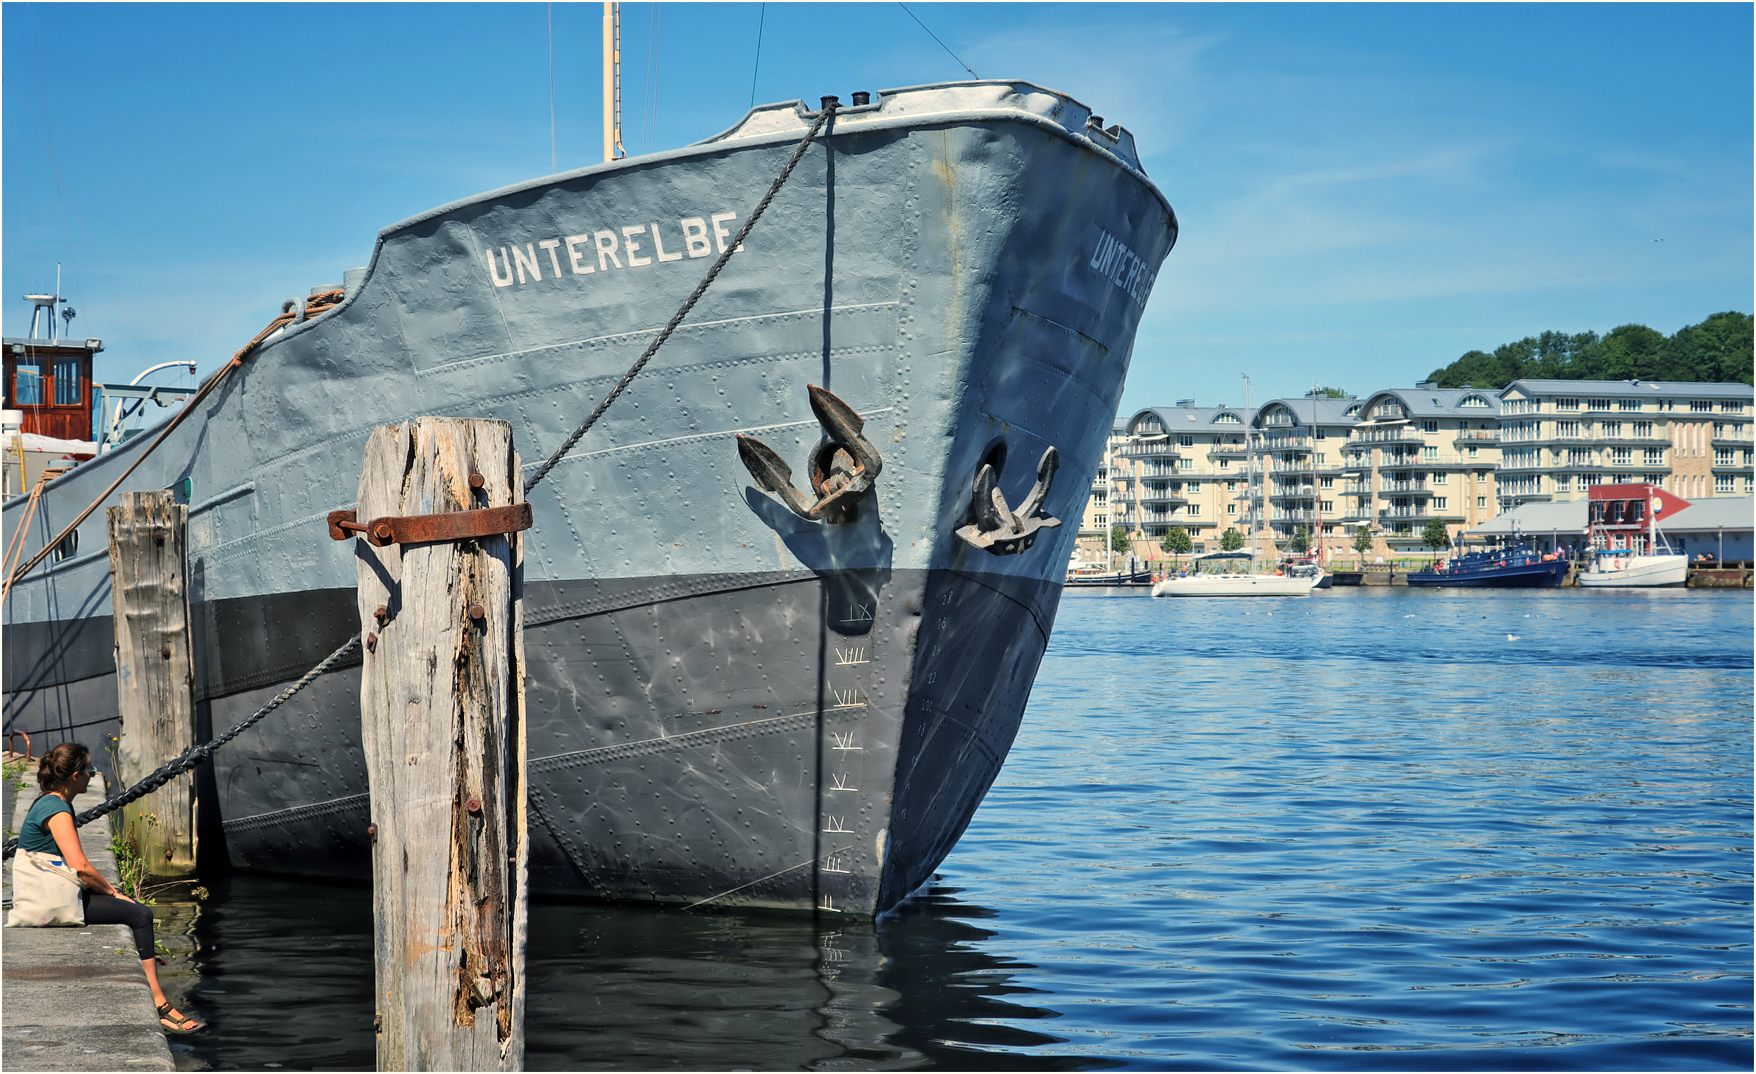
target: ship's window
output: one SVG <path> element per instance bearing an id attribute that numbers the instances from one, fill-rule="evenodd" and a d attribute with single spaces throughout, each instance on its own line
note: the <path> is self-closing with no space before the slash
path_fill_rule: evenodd
<path id="1" fill-rule="evenodd" d="M 78 406 L 81 401 L 80 363 L 75 358 L 58 358 L 54 364 L 54 404 L 60 406 Z"/>
<path id="2" fill-rule="evenodd" d="M 76 528 L 55 546 L 54 560 L 58 562 L 72 558 L 76 553 L 78 545 L 78 532 Z"/>
<path id="3" fill-rule="evenodd" d="M 20 406 L 39 405 L 43 404 L 43 380 L 40 364 L 21 361 L 16 368 L 14 384 L 14 402 Z"/>

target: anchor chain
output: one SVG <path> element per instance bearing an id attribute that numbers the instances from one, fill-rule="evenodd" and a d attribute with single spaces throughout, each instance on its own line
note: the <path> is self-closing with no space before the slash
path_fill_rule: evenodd
<path id="1" fill-rule="evenodd" d="M 76 828 L 116 810 L 165 785 L 170 779 L 193 768 L 235 737 L 265 717 L 331 668 L 360 644 L 360 636 L 356 634 L 292 685 L 250 716 L 211 741 L 191 748 L 153 772 L 123 792 L 106 800 L 98 806 L 78 814 L 74 819 Z M 6 839 L 0 858 L 12 858 L 17 850 L 18 839 Z"/>
<path id="2" fill-rule="evenodd" d="M 985 462 L 979 469 L 973 483 L 970 512 L 973 522 L 956 530 L 956 535 L 972 546 L 996 555 L 1019 554 L 1031 548 L 1040 529 L 1059 527 L 1062 521 L 1043 512 L 1041 508 L 1049 493 L 1059 462 L 1057 449 L 1050 445 L 1039 460 L 1036 483 L 1016 510 L 1010 509 L 1003 494 L 997 487 L 999 472 L 994 465 Z"/>

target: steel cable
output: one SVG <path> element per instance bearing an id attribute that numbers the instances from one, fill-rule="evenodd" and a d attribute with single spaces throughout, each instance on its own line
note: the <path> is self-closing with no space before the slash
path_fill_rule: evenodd
<path id="1" fill-rule="evenodd" d="M 792 173 L 808 147 L 837 110 L 837 103 L 826 99 L 818 118 L 800 142 L 792 156 L 732 241 L 725 248 L 700 283 L 640 356 L 603 400 L 561 446 L 542 465 L 524 487 L 527 492 L 541 482 L 627 387 L 670 336 L 706 291 L 748 235 Z"/>

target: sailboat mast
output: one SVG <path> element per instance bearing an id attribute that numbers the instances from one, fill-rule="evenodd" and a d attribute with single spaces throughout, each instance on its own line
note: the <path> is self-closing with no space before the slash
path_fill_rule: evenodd
<path id="1" fill-rule="evenodd" d="M 621 159 L 625 154 L 622 145 L 619 34 L 619 3 L 614 0 L 606 0 L 603 6 L 603 110 L 604 156 L 606 162 Z"/>
<path id="2" fill-rule="evenodd" d="M 1246 426 L 1246 477 L 1247 499 L 1247 526 L 1249 530 L 1249 546 L 1253 566 L 1257 545 L 1257 530 L 1259 523 L 1256 515 L 1257 491 L 1255 422 L 1253 414 Z M 1241 374 L 1244 384 L 1245 412 L 1250 414 L 1250 379 L 1247 374 Z"/>

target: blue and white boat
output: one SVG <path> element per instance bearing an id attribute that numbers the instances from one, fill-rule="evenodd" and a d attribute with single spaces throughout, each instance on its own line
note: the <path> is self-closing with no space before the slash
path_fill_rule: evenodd
<path id="1" fill-rule="evenodd" d="M 1421 587 L 1542 587 L 1559 585 L 1569 570 L 1569 562 L 1557 553 L 1541 553 L 1525 542 L 1512 542 L 1495 549 L 1477 552 L 1470 552 L 1408 575 L 1407 585 Z"/>

